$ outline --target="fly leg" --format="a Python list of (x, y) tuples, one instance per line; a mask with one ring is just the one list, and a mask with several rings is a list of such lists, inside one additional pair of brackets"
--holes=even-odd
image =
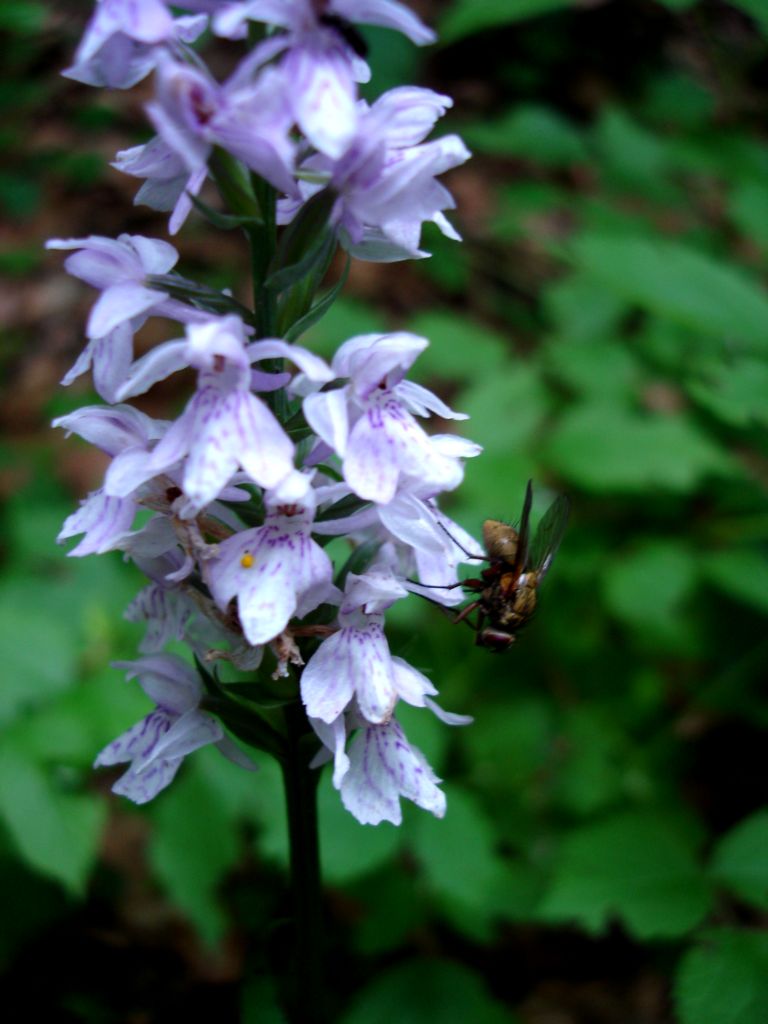
[(425, 584), (419, 581), (408, 578), (406, 578), (406, 582), (427, 589), (439, 589), (452, 590), (461, 587), (475, 592), (479, 591), (487, 586), (486, 581), (478, 578), (470, 578), (463, 580), (459, 580), (451, 584)]
[[(483, 634), (483, 629), (486, 616), (484, 611), (481, 610), (478, 614), (476, 625), (476, 634), (475, 645), (482, 646), (481, 638)], [(479, 604), (481, 602), (475, 602)]]
[(481, 605), (481, 601), (479, 598), (463, 608), (452, 621), (457, 624), (465, 620), (468, 616), (470, 614)]
[(485, 555), (479, 555), (469, 552), (449, 531), (442, 522), (438, 521), (438, 525), (448, 537), (463, 553), (468, 559), (479, 561), (488, 561), (488, 557)]

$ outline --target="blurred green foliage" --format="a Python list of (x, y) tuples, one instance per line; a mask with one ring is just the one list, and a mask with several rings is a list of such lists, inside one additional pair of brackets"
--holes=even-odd
[[(476, 535), (485, 517), (516, 520), (527, 478), (535, 481), (537, 514), (561, 490), (572, 497), (572, 524), (542, 593), (539, 616), (504, 658), (474, 648), (472, 634), (414, 598), (393, 611), (393, 648), (435, 679), (447, 707), (475, 715), (474, 726), (451, 731), (423, 714), (404, 713), (405, 730), (447, 780), (448, 814), (442, 822), (407, 807), (403, 828), (364, 829), (343, 811), (327, 777), (321, 785), (322, 845), (337, 955), (355, 970), (337, 971), (345, 1024), (381, 1021), (527, 1021), (525, 1000), (546, 975), (527, 951), (530, 935), (625, 943), (673, 989), (680, 1024), (763, 1024), (767, 1018), (768, 832), (764, 773), (767, 714), (760, 692), (768, 646), (768, 524), (765, 426), (768, 422), (768, 146), (758, 116), (768, 100), (768, 24), (763, 3), (633, 2), (631, 23), (652, 38), (635, 55), (608, 3), (587, 11), (557, 0), (454, 1), (441, 6), (442, 44), (428, 69), (446, 92), (480, 78), (487, 93), (470, 116), (458, 101), (453, 125), (476, 153), (473, 184), (482, 213), (466, 217), (463, 247), (429, 236), (436, 255), (402, 274), (407, 311), (386, 300), (392, 278), (384, 276), (380, 299), (342, 298), (303, 341), (323, 354), (354, 333), (397, 326), (431, 337), (415, 375), (471, 414), (466, 433), (484, 446), (448, 511)], [(196, 753), (169, 791), (143, 811), (110, 802), (89, 767), (97, 750), (144, 713), (145, 701), (108, 663), (135, 654), (137, 631), (120, 617), (139, 580), (117, 557), (66, 561), (51, 542), (72, 504), (44, 451), (26, 488), (3, 505), (3, 573), (0, 585), (0, 727), (0, 886), (25, 903), (25, 921), (10, 924), (0, 952), (9, 965), (29, 941), (104, 883), (99, 848), (108, 815), (150, 822), (146, 871), (212, 950), (236, 924), (257, 936), (271, 925), (270, 888), (287, 861), (280, 779), (270, 763), (252, 777), (207, 751)], [(21, 217), (40, 208), (39, 166), (83, 189), (101, 167), (100, 158), (56, 149), (24, 155), (22, 121), (51, 94), (50, 80), (26, 80), (39, 56), (43, 4), (4, 7), (0, 25), (16, 42), (0, 90), (11, 163), (0, 177), (0, 202)], [(369, 33), (385, 87), (424, 76), (423, 59), (388, 32)], [(262, 964), (242, 988), (242, 1021), (280, 1020)], [(9, 442), (0, 451), (3, 469), (29, 471), (29, 452)], [(591, 33), (617, 49), (622, 66), (577, 47)], [(2, 255), (10, 272), (28, 272), (36, 263), (22, 246)], [(94, 94), (84, 95), (80, 123), (98, 128)], [(609, 1020), (573, 1010), (572, 1021)]]

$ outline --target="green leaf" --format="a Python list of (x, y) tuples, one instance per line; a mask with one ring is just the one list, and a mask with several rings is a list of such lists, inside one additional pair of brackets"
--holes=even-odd
[(686, 954), (679, 966), (675, 988), (676, 999), (681, 1024), (761, 1024), (768, 1019), (768, 934), (723, 928), (708, 932), (700, 945)]
[(134, 683), (125, 682), (120, 672), (106, 667), (103, 671), (79, 684), (13, 726), (13, 734), (19, 738), (29, 756), (43, 762), (58, 762), (71, 767), (78, 767), (90, 773), (95, 753), (147, 714), (151, 705), (143, 691)]
[(357, 950), (368, 956), (375, 955), (395, 949), (406, 942), (409, 934), (424, 926), (428, 913), (427, 904), (420, 890), (414, 886), (412, 877), (401, 869), (399, 865), (391, 865), (388, 870), (379, 872), (373, 877), (369, 876), (352, 888), (350, 895), (364, 907), (353, 936)]
[(670, 154), (663, 140), (643, 127), (618, 108), (605, 107), (594, 129), (595, 144), (602, 161), (604, 173), (609, 172), (619, 185), (657, 197), (664, 197), (670, 192), (671, 184), (666, 176), (670, 163)]
[[(437, 819), (428, 815), (421, 815), (413, 822), (412, 837), (413, 852), (421, 864), (428, 887), (445, 902), (457, 905), (463, 913), (467, 910), (477, 913), (484, 919), (489, 919), (498, 913), (497, 893), (501, 883), (503, 864), (495, 851), (495, 837), (489, 821), (477, 801), (469, 794), (454, 787), (445, 786), (448, 808), (445, 818)], [(471, 873), (465, 870), (468, 863), (472, 865)], [(461, 921), (462, 912), (456, 918)]]
[(648, 539), (608, 563), (603, 574), (603, 595), (609, 610), (621, 620), (639, 629), (668, 627), (680, 614), (681, 606), (692, 594), (697, 577), (697, 562), (682, 540), (660, 540)]
[(551, 708), (544, 700), (517, 696), (514, 702), (484, 705), (485, 714), (479, 716), (464, 737), (470, 756), (472, 779), (485, 793), (498, 787), (505, 792), (510, 789), (519, 793), (521, 799), (525, 799), (529, 786), (546, 761), (554, 739), (554, 732)]
[[(560, 187), (544, 182), (523, 180), (499, 190), (496, 209), (487, 227), (489, 234), (507, 244), (513, 239), (522, 237), (527, 239), (545, 237), (545, 231), (549, 223), (562, 224), (563, 212), (569, 206), (570, 198)], [(487, 261), (491, 276), (496, 270), (495, 257), (491, 256)], [(479, 269), (487, 269), (481, 262)], [(544, 240), (549, 241), (548, 235)]]
[[(421, 709), (403, 703), (398, 709), (398, 720), (410, 742), (424, 754), (429, 764), (440, 773), (452, 732), (444, 727), (434, 715), (424, 715)], [(428, 676), (432, 676), (434, 669), (432, 664), (417, 659), (415, 655), (418, 648), (412, 644), (412, 625), (416, 608), (416, 614), (424, 609), (424, 604), (415, 594), (407, 599), (399, 601), (392, 609), (388, 610), (387, 623), (401, 634), (410, 635), (411, 645), (398, 645), (397, 653), (415, 662), (414, 667)], [(419, 655), (424, 656), (423, 651), (419, 649)], [(420, 811), (416, 818), (423, 817)]]
[(287, 1019), (278, 999), (277, 988), (274, 978), (262, 976), (245, 980), (242, 986), (241, 995), (240, 1014), (238, 1018), (240, 1024), (288, 1024)]
[(539, 909), (541, 918), (552, 921), (576, 921), (589, 932), (604, 933), (614, 918), (618, 918), (639, 939), (674, 938), (686, 934), (704, 918), (711, 904), (711, 894), (704, 874), (697, 863), (691, 845), (666, 824), (649, 813), (627, 812), (573, 832), (563, 842), (551, 887)]
[(194, 206), (209, 223), (220, 230), (230, 230), (245, 227), (263, 227), (263, 221), (260, 216), (250, 215), (236, 215), (223, 213), (213, 208), (195, 195), (188, 193), (189, 198)]
[[(471, 418), (467, 434), (484, 447), (484, 455), (507, 454), (525, 448), (536, 435), (550, 408), (550, 398), (536, 366), (519, 362), (507, 372), (490, 372), (465, 392), (459, 408)], [(477, 462), (482, 463), (482, 457)]]
[(472, 271), (472, 257), (465, 246), (458, 244), (455, 239), (445, 237), (435, 224), (426, 223), (421, 245), (425, 251), (431, 253), (431, 258), (415, 261), (413, 269), (432, 279), (444, 292), (458, 296), (464, 296), (467, 291)]
[(61, 883), (74, 895), (82, 896), (91, 870), (97, 858), (100, 838), (106, 813), (105, 801), (93, 797), (62, 792), (46, 770), (30, 758), (28, 749), (6, 736), (0, 748), (0, 773), (3, 783), (0, 787), (0, 815), (22, 859), (35, 870)]
[(328, 264), (336, 245), (336, 235), (328, 229), (320, 229), (319, 235), (308, 241), (308, 248), (300, 253), (295, 262), (280, 266), (269, 274), (264, 283), (266, 288), (278, 293), (291, 286), (301, 282), (320, 266)]
[(404, 85), (420, 77), (421, 50), (413, 46), (405, 36), (382, 26), (368, 25), (357, 25), (368, 46), (367, 63), (371, 69), (371, 79), (360, 86), (360, 96), (370, 103), (387, 90)]
[[(480, 458), (469, 460), (466, 465), (465, 476), (458, 499), (461, 504), (461, 513), (457, 518), (478, 537), (482, 521), (486, 518), (509, 520), (519, 515), (520, 505), (518, 497), (524, 489), (526, 482), (536, 474), (537, 466), (533, 458), (526, 451), (517, 451), (507, 452), (483, 453)], [(473, 440), (478, 439), (475, 433)]]
[(277, 293), (304, 278), (310, 270), (327, 258), (329, 250), (335, 245), (335, 233), (329, 228), (329, 219), (335, 196), (331, 189), (325, 189), (312, 197), (303, 207), (281, 236), (271, 271), (265, 282), (266, 286)]
[(583, 404), (568, 411), (553, 430), (543, 453), (545, 460), (554, 470), (586, 489), (597, 492), (644, 492), (650, 485), (682, 493), (690, 491), (706, 476), (713, 473), (732, 475), (737, 469), (725, 453), (684, 416), (649, 416), (602, 405)]
[(661, 3), (673, 10), (678, 11), (686, 10), (694, 5), (699, 0), (660, 0)]
[(41, 194), (40, 183), (28, 174), (24, 174), (11, 171), (0, 170), (0, 205), (5, 208), (6, 213), (16, 219), (20, 219), (32, 216), (40, 206)]
[(53, 928), (56, 922), (67, 918), (72, 912), (71, 901), (59, 885), (28, 869), (3, 842), (0, 854), (0, 904), (3, 908), (3, 927), (0, 933), (0, 967), (5, 971), (23, 950)]
[(351, 263), (351, 258), (347, 257), (344, 268), (336, 284), (331, 288), (301, 317), (290, 325), (288, 329), (280, 334), (289, 342), (294, 342), (326, 315), (339, 296), (347, 280)]
[(750, 605), (768, 615), (768, 562), (762, 553), (744, 547), (713, 552), (703, 557), (701, 564), (702, 575), (713, 585), (734, 599)]
[(474, 0), (455, 0), (439, 22), (438, 33), (443, 43), (451, 43), (483, 31), (552, 12), (572, 5), (570, 0), (483, 0), (482, 4)]
[(768, 404), (765, 399), (768, 392), (768, 364), (762, 360), (742, 358), (713, 370), (703, 379), (693, 379), (686, 384), (687, 391), (700, 405), (729, 425), (745, 428), (755, 423), (768, 425)]
[(499, 156), (512, 156), (521, 157), (548, 166), (557, 166), (586, 161), (587, 151), (579, 131), (566, 120), (547, 107), (534, 105), (521, 105), (496, 119), (462, 125), (461, 133), (467, 143), (473, 151)]
[[(589, 342), (618, 335), (620, 323), (628, 308), (624, 299), (601, 286), (591, 277), (578, 274), (570, 274), (550, 285), (543, 296), (544, 306), (558, 336), (569, 340)], [(614, 341), (614, 349), (619, 350)]]
[(222, 939), (226, 926), (226, 919), (216, 892), (226, 872), (236, 862), (239, 846), (235, 829), (215, 786), (202, 769), (199, 754), (198, 759), (187, 764), (183, 773), (157, 801), (152, 809), (156, 825), (149, 853), (153, 870), (174, 902), (188, 915), (207, 944), (212, 946)]
[(261, 220), (261, 208), (253, 190), (253, 184), (248, 170), (243, 163), (222, 148), (215, 147), (209, 161), (209, 170), (227, 206), (234, 215)]
[(474, 1024), (513, 1024), (514, 1018), (488, 995), (479, 977), (459, 963), (439, 960), (417, 960), (401, 964), (382, 973), (364, 990), (341, 1020), (341, 1024), (402, 1024), (454, 1024), (458, 1021), (470, 1021)]
[(657, 71), (650, 79), (646, 95), (643, 100), (642, 109), (645, 116), (667, 131), (671, 125), (691, 129), (712, 125), (714, 111), (714, 98), (711, 92), (699, 81), (687, 75), (677, 72), (662, 74)]
[(764, 0), (731, 0), (733, 6), (737, 7), (749, 14), (755, 21), (764, 34), (768, 34), (768, 12)]
[(575, 342), (570, 338), (557, 337), (546, 348), (546, 367), (564, 384), (573, 391), (587, 398), (592, 397), (599, 401), (608, 400), (627, 403), (637, 390), (641, 370), (630, 351), (615, 341), (587, 340)]
[[(0, 688), (0, 725), (8, 723), (22, 712), (43, 704), (53, 696), (63, 692), (76, 682), (80, 640), (71, 623), (51, 611), (52, 590), (40, 585), (29, 588), (27, 582), (10, 578), (0, 588), (0, 662), (3, 666), (3, 684)], [(66, 598), (71, 603), (71, 592)]]
[(768, 910), (768, 810), (764, 809), (742, 821), (722, 838), (715, 849), (712, 860), (712, 871), (714, 876), (733, 890), (738, 896), (764, 910)]
[(223, 314), (236, 313), (249, 323), (253, 321), (253, 312), (233, 297), (207, 285), (186, 279), (174, 274), (166, 275), (148, 275), (146, 283), (169, 293), (172, 298), (178, 298), (191, 303), (204, 310), (218, 312)]
[(726, 264), (681, 243), (666, 240), (589, 234), (574, 239), (570, 254), (575, 265), (627, 300), (649, 311), (706, 334), (720, 337), (723, 343), (763, 353), (768, 349), (768, 295), (759, 283), (733, 264)]
[(626, 790), (626, 782), (630, 767), (627, 763), (627, 740), (617, 723), (605, 709), (599, 707), (579, 706), (565, 711), (562, 732), (555, 741), (565, 750), (562, 766), (556, 777), (557, 795), (561, 804), (574, 813), (586, 816), (604, 808), (621, 797)]
[(43, 265), (44, 255), (37, 247), (24, 248), (19, 247), (0, 251), (0, 273), (9, 277), (27, 277)]
[[(575, 214), (586, 235), (621, 239), (642, 237), (655, 241), (659, 235), (658, 231), (639, 208), (639, 204), (633, 206), (628, 202), (619, 203), (610, 197), (610, 190), (606, 188), (595, 192), (572, 197), (568, 208), (571, 215)], [(553, 251), (567, 259), (569, 251), (565, 246), (569, 244), (566, 240), (564, 245)], [(603, 287), (605, 283), (593, 277), (593, 284)], [(616, 292), (626, 302), (626, 297)]]
[(332, 884), (344, 884), (371, 873), (391, 859), (402, 842), (399, 829), (386, 822), (374, 828), (362, 825), (344, 808), (339, 794), (332, 785), (330, 772), (325, 772), (320, 784), (318, 797), (322, 859), (325, 879)]
[(768, 248), (768, 189), (764, 181), (747, 180), (736, 184), (729, 197), (728, 210), (732, 220), (743, 235), (756, 243), (764, 254)]
[(23, 2), (10, 2), (6, 1), (0, 8), (0, 29), (16, 35), (36, 35), (43, 29), (47, 15), (47, 8), (46, 4), (32, 0), (23, 0)]

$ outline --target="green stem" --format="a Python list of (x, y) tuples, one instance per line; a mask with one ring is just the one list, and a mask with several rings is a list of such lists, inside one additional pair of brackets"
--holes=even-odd
[(321, 899), (321, 882), (317, 806), (317, 785), (320, 773), (309, 768), (307, 746), (304, 740), (309, 731), (306, 718), (300, 704), (286, 706), (287, 755), (281, 763), (285, 789), (289, 834), (291, 884), (294, 904), (293, 961), (286, 1001), (293, 1024), (327, 1024), (328, 1020), (321, 956), (324, 942)]
[[(247, 231), (251, 255), (253, 298), (258, 338), (269, 338), (277, 336), (277, 298), (273, 290), (264, 285), (271, 270), (277, 246), (276, 204), (277, 198), (275, 189), (266, 182), (253, 176), (252, 181), (258, 196), (263, 223), (259, 228)], [(277, 391), (265, 393), (264, 398), (280, 422), (284, 423), (288, 415), (287, 398), (282, 388)], [(281, 359), (264, 360), (263, 367), (266, 372), (278, 373), (283, 371), (285, 362)]]
[(265, 287), (265, 282), (269, 274), (277, 244), (276, 209), (276, 191), (267, 183), (254, 177), (253, 182), (258, 189), (258, 196), (263, 223), (258, 229), (249, 232), (253, 281), (254, 303), (260, 337), (270, 337), (274, 335), (276, 312), (276, 303), (274, 294), (271, 289)]

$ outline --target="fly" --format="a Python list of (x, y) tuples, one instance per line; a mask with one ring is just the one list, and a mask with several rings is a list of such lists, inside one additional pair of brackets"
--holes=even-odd
[(477, 644), (493, 652), (504, 652), (514, 643), (517, 633), (532, 618), (538, 602), (538, 588), (549, 570), (563, 537), (567, 525), (570, 503), (566, 497), (560, 495), (545, 513), (531, 541), (530, 536), (530, 517), (533, 495), (532, 482), (528, 481), (518, 528), (498, 520), (488, 519), (483, 524), (483, 540), (488, 564), (478, 578), (465, 580), (458, 585), (476, 596), (459, 614), (454, 621), (463, 621), (473, 612), (478, 611), (474, 625)]

